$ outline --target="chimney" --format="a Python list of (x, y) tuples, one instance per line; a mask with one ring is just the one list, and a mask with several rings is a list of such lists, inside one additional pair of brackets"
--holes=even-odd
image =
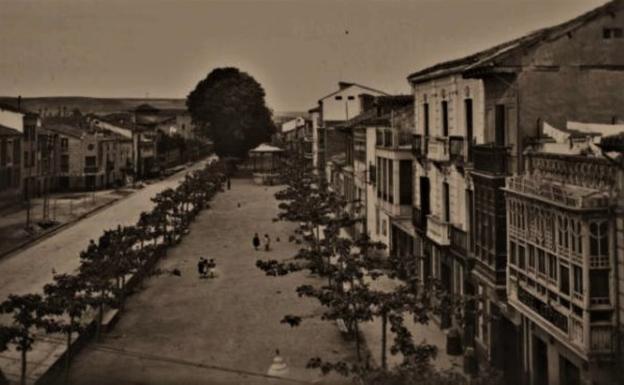
[(19, 95), (17, 99), (17, 108), (18, 112), (21, 112), (21, 95)]

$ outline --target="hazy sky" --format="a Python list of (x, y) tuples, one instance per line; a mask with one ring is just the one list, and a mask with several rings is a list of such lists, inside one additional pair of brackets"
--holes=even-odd
[(358, 1), (294, 0), (271, 1), (111, 0), (92, 1), (82, 0), (0, 0), (0, 95), (44, 96), (49, 95), (120, 97), (184, 97), (211, 69), (221, 66), (236, 66), (254, 76), (266, 89), (268, 105), (276, 110), (306, 110), (314, 106), (318, 98), (334, 90), (338, 80), (358, 82), (393, 93), (408, 92), (406, 75), (426, 66), (465, 55), (534, 30), (567, 20), (606, 2), (606, 0), (414, 0)]

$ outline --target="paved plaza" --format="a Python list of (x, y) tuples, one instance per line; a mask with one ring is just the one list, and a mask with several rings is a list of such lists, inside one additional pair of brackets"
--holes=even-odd
[[(236, 384), (303, 383), (337, 384), (350, 383), (348, 379), (336, 376), (322, 377), (317, 370), (304, 369), (308, 359), (315, 356), (334, 361), (353, 358), (353, 347), (344, 341), (333, 323), (320, 320), (321, 306), (313, 300), (296, 297), (296, 286), (319, 279), (299, 273), (277, 278), (267, 276), (254, 265), (258, 258), (284, 259), (293, 256), (298, 246), (287, 242), (293, 227), (292, 223), (274, 222), (278, 203), (272, 195), (279, 188), (257, 186), (247, 179), (233, 179), (231, 190), (218, 194), (207, 211), (202, 212), (191, 226), (191, 232), (179, 245), (171, 250), (159, 266), (164, 272), (180, 269), (181, 276), (165, 273), (147, 281), (143, 290), (130, 298), (115, 329), (99, 343), (90, 343), (74, 361), (70, 380), (71, 384)], [(274, 356), (275, 349), (279, 349), (289, 367), (289, 373), (284, 380), (265, 376)], [(200, 256), (216, 259), (218, 274), (216, 279), (202, 279), (198, 277), (196, 264)], [(269, 252), (254, 251), (251, 243), (254, 232), (271, 235), (273, 249)], [(301, 326), (293, 328), (279, 323), (285, 314), (305, 315)]]

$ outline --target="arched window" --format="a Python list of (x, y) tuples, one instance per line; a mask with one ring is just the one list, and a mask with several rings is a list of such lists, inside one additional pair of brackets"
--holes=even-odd
[(609, 243), (608, 224), (606, 220), (601, 222), (591, 222), (589, 227), (590, 231), (590, 256), (607, 256), (608, 254)]

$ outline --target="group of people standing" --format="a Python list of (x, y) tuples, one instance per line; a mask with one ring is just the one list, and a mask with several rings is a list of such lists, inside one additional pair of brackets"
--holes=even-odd
[(197, 267), (198, 267), (198, 271), (200, 278), (203, 278), (214, 277), (215, 275), (214, 269), (216, 268), (216, 263), (213, 259), (209, 259), (209, 260), (203, 257), (200, 257)]
[[(252, 243), (255, 250), (259, 250), (261, 246), (261, 242), (258, 233), (255, 233), (255, 234), (252, 240)], [(268, 234), (264, 234), (264, 245), (265, 251), (269, 251), (270, 250), (270, 246), (271, 240)]]

